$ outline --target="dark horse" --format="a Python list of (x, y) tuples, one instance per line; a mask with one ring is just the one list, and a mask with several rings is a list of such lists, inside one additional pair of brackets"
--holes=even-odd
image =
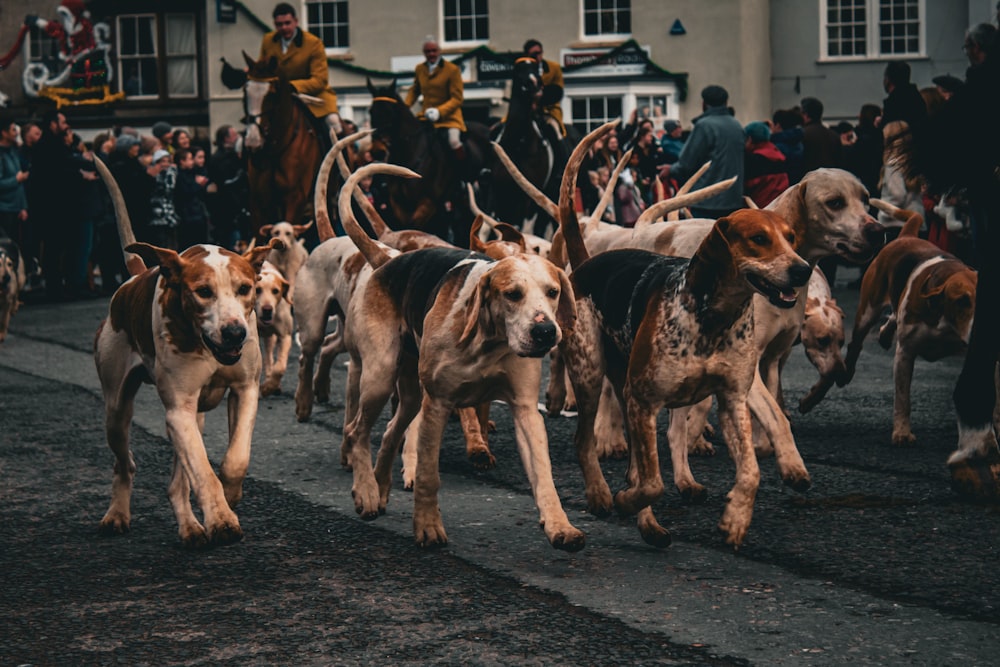
[[(504, 150), (527, 180), (554, 199), (558, 198), (558, 192), (549, 187), (553, 182), (557, 188), (562, 174), (555, 171), (556, 161), (552, 136), (545, 136), (546, 124), (537, 110), (537, 103), (543, 90), (536, 59), (523, 56), (515, 61), (512, 73), (512, 84), (507, 115), (494, 139)], [(539, 210), (501, 165), (492, 169), (487, 207), (494, 217), (520, 228), (526, 220), (536, 215)]]
[(460, 161), (454, 156), (445, 139), (436, 133), (431, 123), (418, 120), (397, 93), (395, 79), (387, 86), (375, 87), (369, 78), (367, 85), (373, 99), (370, 109), (370, 122), (373, 130), (371, 154), (373, 158), (409, 168), (421, 175), (421, 179), (388, 179), (380, 184), (387, 192), (392, 216), (386, 221), (396, 228), (418, 229), (432, 233), (461, 247), (468, 247), (470, 230), (473, 219), (464, 184), (476, 181), (485, 159), (491, 153), (486, 125), (468, 122), (464, 139), (465, 157)]
[(311, 196), (317, 172), (324, 156), (331, 146), (331, 140), (323, 123), (314, 116), (297, 96), (293, 85), (278, 74), (276, 58), (256, 62), (244, 52), (244, 57), (249, 67), (243, 97), (247, 128), (244, 147), (248, 156), (249, 206), (253, 235), (257, 236), (261, 227), (279, 221), (299, 224), (311, 209)]
[[(543, 89), (536, 59), (522, 57), (515, 60), (512, 72), (512, 83), (507, 116), (498, 129), (495, 139), (523, 175), (537, 188), (554, 200), (558, 199), (558, 191), (566, 159), (572, 148), (544, 118), (541, 108), (560, 100), (550, 99), (553, 93), (561, 96), (561, 89), (554, 89), (554, 93)], [(492, 169), (486, 208), (497, 218), (521, 229), (524, 222), (538, 215), (545, 217), (536, 221), (534, 232), (541, 234), (550, 220), (514, 182), (505, 168), (498, 161)]]

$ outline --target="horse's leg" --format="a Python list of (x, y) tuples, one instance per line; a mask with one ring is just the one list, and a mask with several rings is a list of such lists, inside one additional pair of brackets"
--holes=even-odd
[[(316, 172), (319, 168), (319, 159), (313, 160), (313, 154), (319, 155), (315, 150), (307, 150), (303, 147), (296, 149), (293, 145), (285, 155), (287, 162), (283, 165), (278, 182), (279, 189), (285, 194), (282, 198), (283, 210), (283, 220), (295, 224), (302, 224), (305, 217), (311, 210), (311, 193)], [(312, 134), (306, 138), (312, 139)]]
[(274, 201), (269, 173), (251, 168), (248, 175), (249, 187), (249, 206), (252, 237), (248, 241), (259, 237), (259, 229), (269, 222), (268, 218), (273, 214)]

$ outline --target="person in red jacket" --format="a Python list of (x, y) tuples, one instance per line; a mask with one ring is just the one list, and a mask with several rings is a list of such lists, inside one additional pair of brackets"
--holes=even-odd
[(765, 122), (756, 121), (748, 124), (745, 128), (746, 139), (745, 150), (745, 185), (744, 194), (750, 197), (758, 207), (763, 208), (790, 186), (784, 154), (770, 141), (770, 129)]

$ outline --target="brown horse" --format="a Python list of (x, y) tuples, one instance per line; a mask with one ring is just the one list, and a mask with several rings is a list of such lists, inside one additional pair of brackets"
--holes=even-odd
[(328, 132), (297, 96), (293, 85), (279, 74), (276, 58), (257, 62), (244, 52), (248, 68), (243, 98), (247, 129), (244, 147), (248, 155), (249, 203), (252, 230), (256, 238), (262, 226), (280, 221), (298, 224), (311, 212), (311, 194), (320, 164), (331, 143)]
[(397, 93), (395, 79), (387, 86), (376, 88), (369, 79), (368, 87), (373, 99), (370, 109), (370, 120), (373, 131), (371, 151), (373, 158), (411, 169), (421, 175), (421, 179), (389, 179), (384, 182), (391, 211), (391, 219), (385, 220), (396, 228), (412, 228), (429, 232), (462, 247), (468, 247), (473, 216), (469, 207), (464, 183), (476, 182), (486, 156), (491, 156), (486, 125), (468, 122), (464, 141), (466, 158), (458, 162), (442, 137), (437, 136), (431, 123), (418, 120)]

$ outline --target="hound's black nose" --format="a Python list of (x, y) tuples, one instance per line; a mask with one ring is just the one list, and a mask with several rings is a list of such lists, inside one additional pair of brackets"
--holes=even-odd
[(247, 333), (246, 328), (241, 325), (232, 324), (223, 328), (221, 333), (222, 343), (224, 347), (235, 347), (241, 345), (245, 340)]
[(789, 275), (790, 283), (794, 286), (801, 286), (807, 284), (812, 274), (812, 269), (807, 265), (795, 265), (789, 269)]
[(534, 325), (531, 330), (531, 339), (541, 347), (552, 347), (556, 344), (557, 334), (557, 328), (554, 322), (550, 321), (545, 321)]

